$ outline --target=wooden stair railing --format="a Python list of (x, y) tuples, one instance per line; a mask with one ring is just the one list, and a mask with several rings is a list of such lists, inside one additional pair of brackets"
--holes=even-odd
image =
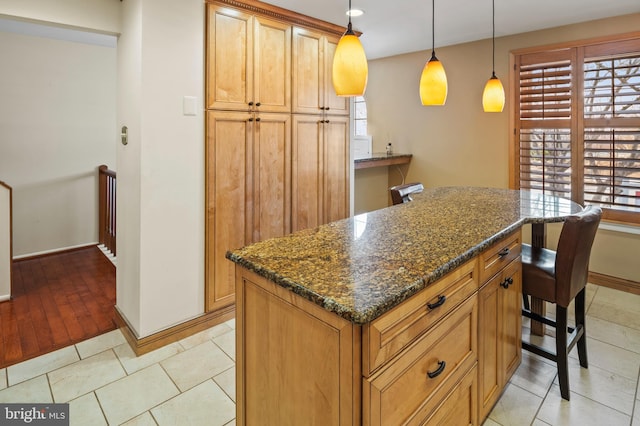
[(99, 243), (104, 245), (108, 250), (112, 252), (115, 257), (116, 253), (116, 172), (108, 169), (107, 165), (101, 165), (99, 168)]
[(1, 180), (0, 182), (0, 302), (10, 299), (11, 293), (12, 267), (12, 260), (13, 256), (12, 249), (12, 188)]

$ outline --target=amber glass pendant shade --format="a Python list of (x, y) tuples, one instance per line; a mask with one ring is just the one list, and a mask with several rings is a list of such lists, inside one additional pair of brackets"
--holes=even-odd
[(365, 93), (368, 77), (368, 65), (366, 55), (363, 47), (359, 39), (352, 30), (350, 22), (348, 28), (341, 38), (336, 48), (333, 60), (332, 71), (332, 79), (335, 92), (339, 96), (361, 96)]
[(446, 101), (448, 90), (448, 86), (446, 74), (443, 65), (436, 57), (433, 52), (431, 59), (425, 64), (420, 81), (420, 96), (422, 105), (444, 105)]
[(487, 82), (483, 92), (483, 96), (482, 100), (484, 112), (502, 112), (505, 104), (505, 94), (503, 86), (501, 82), (494, 73), (491, 78)]

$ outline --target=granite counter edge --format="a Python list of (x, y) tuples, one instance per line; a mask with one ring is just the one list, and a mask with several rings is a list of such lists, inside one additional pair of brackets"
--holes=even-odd
[(444, 276), (475, 256), (496, 242), (510, 234), (522, 226), (526, 221), (520, 220), (495, 234), (450, 261), (445, 263), (435, 270), (431, 274), (406, 285), (403, 291), (388, 298), (370, 309), (362, 311), (352, 309), (337, 302), (333, 298), (311, 291), (306, 287), (256, 263), (250, 261), (229, 250), (226, 254), (226, 258), (261, 276), (282, 287), (287, 289), (309, 301), (353, 323), (361, 325), (369, 323)]

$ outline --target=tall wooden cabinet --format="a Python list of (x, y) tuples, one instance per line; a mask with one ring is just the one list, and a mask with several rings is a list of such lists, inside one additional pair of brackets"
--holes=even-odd
[(335, 95), (331, 80), (331, 65), (335, 48), (343, 28), (254, 0), (213, 0), (207, 2), (207, 49), (206, 72), (207, 89), (206, 204), (206, 311), (213, 311), (234, 304), (234, 266), (224, 257), (227, 251), (257, 241), (344, 218), (349, 215), (349, 100)]

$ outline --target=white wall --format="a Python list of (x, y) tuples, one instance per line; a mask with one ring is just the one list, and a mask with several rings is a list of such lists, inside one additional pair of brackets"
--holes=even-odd
[(11, 190), (0, 180), (0, 302), (9, 299), (11, 291), (11, 213), (10, 209), (11, 201)]
[[(129, 126), (130, 144), (118, 148), (119, 191), (118, 196), (118, 307), (141, 338), (204, 313), (204, 79), (204, 3), (200, 0), (176, 1), (170, 0), (127, 0), (123, 5), (122, 35), (119, 44), (119, 103), (118, 126)], [(182, 109), (184, 96), (195, 96), (197, 100), (197, 116), (185, 116)]]
[(0, 56), (2, 63), (0, 114), (0, 179), (13, 187), (14, 249), (13, 253), (16, 257), (97, 242), (97, 167), (103, 163), (115, 168), (116, 48), (0, 31)]
[(142, 26), (142, 5), (140, 0), (128, 0), (123, 3), (121, 24), (123, 29), (118, 41), (117, 129), (121, 129), (124, 124), (128, 127), (129, 143), (125, 146), (120, 143), (117, 144), (118, 185), (116, 206), (117, 228), (117, 246), (118, 266), (116, 270), (116, 289), (117, 307), (134, 330), (140, 330), (140, 198), (141, 113), (140, 109), (142, 76), (141, 64), (142, 44), (141, 30)]

